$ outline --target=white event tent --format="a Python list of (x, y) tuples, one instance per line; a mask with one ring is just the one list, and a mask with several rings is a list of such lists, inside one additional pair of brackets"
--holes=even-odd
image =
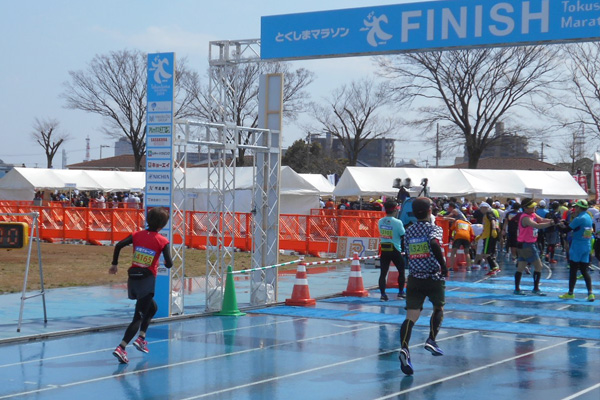
[(333, 196), (333, 191), (336, 187), (326, 178), (320, 174), (315, 174), (301, 173), (300, 176), (318, 189), (322, 197), (323, 196)]
[(101, 171), (31, 168), (15, 167), (0, 179), (0, 200), (33, 200), (35, 190), (54, 190), (65, 191), (74, 189), (83, 190), (98, 190), (107, 192), (114, 191), (142, 191), (145, 185), (145, 172), (117, 171)]
[(398, 189), (393, 188), (393, 183), (396, 178), (404, 179), (411, 178), (413, 188), (418, 186), (423, 178), (427, 178), (430, 195), (435, 198), (443, 195), (461, 197), (521, 197), (532, 196), (536, 198), (567, 199), (586, 198), (587, 194), (567, 171), (494, 170), (475, 169), (425, 168), (375, 168), (347, 167), (334, 190), (334, 196), (339, 197), (355, 196), (368, 197), (384, 195), (394, 197), (398, 194)]
[[(289, 167), (283, 165), (280, 172), (280, 214), (298, 214), (309, 215), (311, 209), (319, 208), (319, 190)], [(186, 210), (197, 211), (206, 211), (208, 202), (208, 172), (206, 168), (186, 168), (186, 190), (188, 198), (186, 202)], [(253, 205), (252, 192), (254, 184), (253, 173), (253, 167), (237, 167), (235, 173), (235, 211), (243, 213), (251, 212)], [(182, 171), (175, 170), (175, 179), (180, 179)], [(230, 194), (225, 193), (226, 201), (231, 201)], [(216, 195), (212, 194), (211, 201), (217, 201)], [(175, 198), (176, 202), (180, 200)]]

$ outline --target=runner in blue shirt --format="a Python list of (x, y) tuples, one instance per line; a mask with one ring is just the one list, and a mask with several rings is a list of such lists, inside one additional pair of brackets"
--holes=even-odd
[(588, 204), (586, 200), (579, 200), (574, 204), (573, 213), (574, 217), (566, 228), (566, 231), (572, 231), (572, 241), (569, 250), (569, 263), (570, 267), (569, 276), (569, 292), (558, 297), (562, 299), (574, 299), (574, 289), (577, 279), (577, 273), (580, 272), (583, 276), (587, 288), (588, 294), (587, 300), (591, 302), (595, 300), (592, 287), (592, 282), (588, 270), (590, 262), (591, 246), (591, 242), (593, 235), (593, 223), (591, 217), (587, 212)]
[(387, 276), (389, 270), (390, 262), (393, 262), (399, 272), (398, 279), (399, 291), (398, 298), (405, 298), (404, 290), (405, 282), (405, 277), (404, 260), (401, 254), (402, 249), (401, 245), (402, 237), (405, 233), (404, 225), (401, 221), (393, 216), (396, 212), (397, 204), (394, 200), (387, 200), (384, 205), (386, 216), (380, 219), (378, 224), (380, 235), (380, 248), (381, 252), (380, 261), (380, 266), (379, 287), (381, 295), (381, 301), (388, 301), (388, 297), (385, 292)]

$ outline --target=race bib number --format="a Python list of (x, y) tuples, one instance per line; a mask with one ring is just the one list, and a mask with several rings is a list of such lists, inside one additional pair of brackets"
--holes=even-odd
[(152, 250), (142, 247), (136, 247), (133, 256), (132, 264), (136, 266), (143, 267), (147, 268), (151, 266), (155, 256), (156, 252)]
[(380, 236), (385, 239), (392, 239), (393, 235), (393, 231), (391, 226), (383, 225), (380, 228)]
[(412, 238), (408, 240), (408, 244), (409, 256), (410, 259), (421, 259), (430, 257), (429, 239), (426, 237), (420, 237), (416, 238)]
[(470, 226), (466, 223), (458, 223), (457, 230), (462, 230), (467, 231), (469, 227)]
[(585, 239), (591, 239), (593, 235), (593, 232), (591, 227), (588, 227), (584, 229), (582, 237)]

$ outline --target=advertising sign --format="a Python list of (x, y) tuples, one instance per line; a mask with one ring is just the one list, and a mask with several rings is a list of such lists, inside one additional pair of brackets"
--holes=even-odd
[[(172, 202), (172, 188), (173, 164), (172, 141), (175, 70), (175, 53), (155, 53), (148, 54), (147, 65), (147, 121), (146, 144), (146, 182), (145, 203), (146, 211), (150, 208), (160, 206), (170, 209)], [(170, 315), (171, 293), (171, 277), (170, 272), (164, 265), (164, 261), (161, 256), (156, 283), (155, 299), (158, 305), (157, 317), (165, 317)], [(168, 238), (172, 244), (172, 231), (170, 222), (160, 233)]]
[(600, 3), (596, 0), (446, 0), (304, 13), (261, 17), (261, 59), (295, 59), (342, 56), (370, 55), (441, 49), (512, 45), (521, 45), (558, 42), (599, 40), (600, 36)]

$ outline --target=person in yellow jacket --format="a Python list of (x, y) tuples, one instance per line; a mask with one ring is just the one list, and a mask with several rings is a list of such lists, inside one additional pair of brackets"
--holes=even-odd
[(490, 270), (487, 275), (494, 275), (501, 271), (495, 257), (496, 255), (497, 242), (499, 234), (499, 228), (498, 219), (488, 203), (483, 202), (478, 206), (483, 215), (483, 233), (475, 240), (483, 239), (483, 249), (482, 253), (486, 259), (490, 267)]

